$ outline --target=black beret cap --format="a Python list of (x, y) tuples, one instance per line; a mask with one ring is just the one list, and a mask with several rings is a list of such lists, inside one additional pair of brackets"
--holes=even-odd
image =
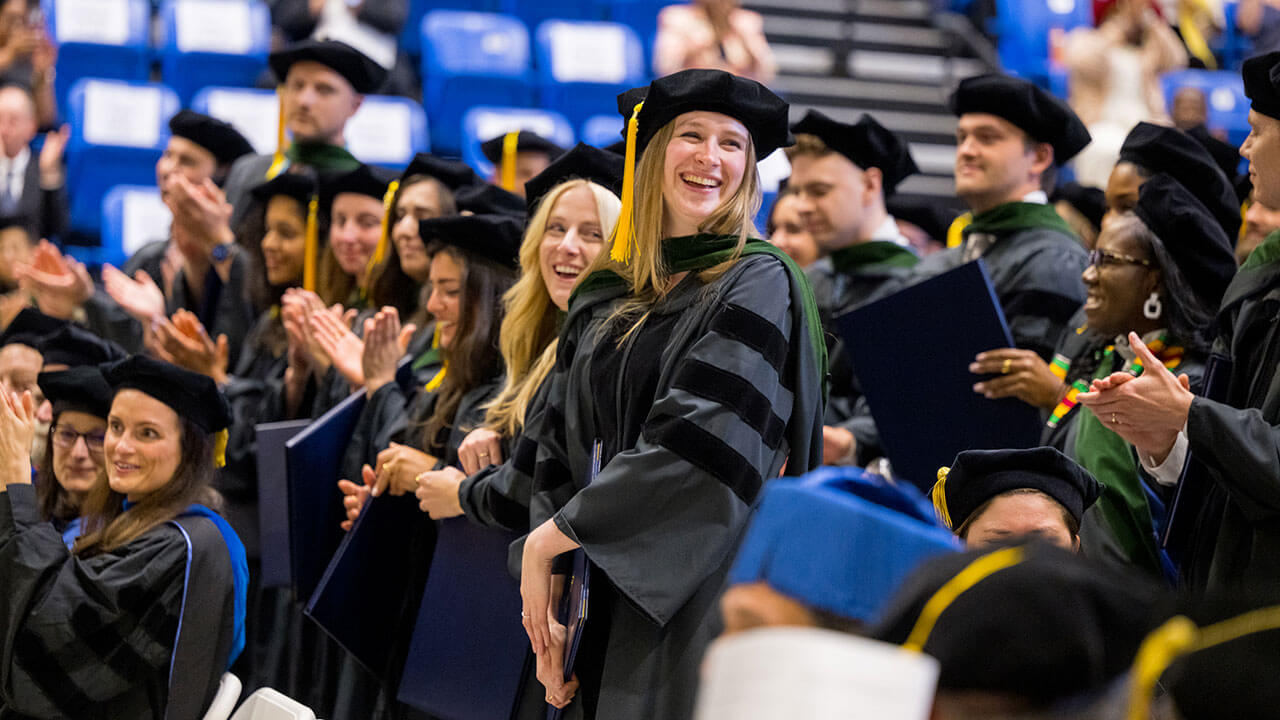
[(167, 405), (211, 435), (227, 428), (231, 420), (228, 403), (211, 378), (147, 356), (136, 355), (105, 367), (103, 374), (115, 392), (125, 389), (135, 389)]
[(539, 201), (558, 185), (574, 179), (584, 179), (599, 185), (620, 196), (624, 164), (623, 156), (585, 144), (581, 143), (574, 147), (525, 184), (525, 196), (528, 209), (531, 214)]
[(1139, 577), (1095, 563), (1082, 556), (1042, 543), (1014, 547), (941, 555), (925, 561), (907, 579), (887, 605), (871, 637), (898, 644), (908, 642), (926, 606), (943, 586), (967, 569), (998, 568), (977, 580), (942, 609), (926, 638), (914, 638), (920, 650), (940, 660), (939, 688), (943, 690), (992, 692), (1018, 696), (1042, 708), (1097, 693), (1126, 671), (1145, 635), (1168, 614), (1170, 603), (1161, 589)]
[[(516, 152), (535, 152), (546, 153), (553, 161), (564, 153), (564, 149), (552, 141), (528, 130), (518, 130)], [(498, 164), (502, 158), (506, 134), (503, 134), (483, 142), (480, 147), (483, 154), (491, 163)]]
[(66, 411), (78, 411), (104, 419), (108, 417), (114, 392), (97, 365), (82, 365), (59, 371), (39, 373), (37, 382), (45, 398), (52, 403), (54, 413), (59, 414)]
[(450, 190), (455, 192), (462, 187), (478, 184), (480, 180), (471, 167), (461, 160), (441, 158), (429, 153), (417, 153), (401, 175), (401, 182), (410, 177), (417, 175), (425, 175), (436, 179)]
[(757, 159), (761, 161), (775, 150), (794, 143), (788, 128), (788, 104), (760, 83), (719, 70), (689, 69), (654, 80), (649, 86), (631, 89), (618, 96), (618, 109), (625, 121), (629, 121), (638, 102), (645, 102), (638, 116), (636, 152), (638, 156), (660, 129), (683, 113), (698, 111), (709, 111), (725, 114), (742, 123), (751, 135)]
[(916, 196), (895, 195), (886, 199), (886, 208), (894, 218), (914, 224), (929, 235), (935, 241), (945, 244), (949, 227), (963, 211), (959, 207), (949, 204), (945, 200), (938, 198), (923, 198)]
[(1034, 140), (1050, 144), (1054, 151), (1054, 162), (1060, 165), (1069, 160), (1090, 143), (1091, 137), (1085, 126), (1066, 103), (1028, 81), (999, 74), (988, 74), (962, 80), (950, 100), (951, 110), (957, 117), (968, 113), (987, 113), (1003, 118), (1024, 131)]
[(0, 346), (11, 344), (23, 344), (38, 350), (41, 339), (63, 327), (67, 322), (44, 314), (32, 308), (23, 308), (14, 318), (0, 335)]
[(910, 154), (907, 144), (893, 132), (884, 127), (873, 118), (865, 114), (854, 124), (841, 123), (816, 110), (809, 110), (801, 120), (790, 127), (793, 133), (815, 135), (830, 149), (844, 156), (860, 168), (879, 168), (883, 176), (883, 191), (886, 196), (891, 195), (903, 179), (919, 171)]
[(363, 195), (383, 201), (392, 178), (388, 171), (368, 165), (361, 165), (353, 170), (343, 173), (325, 174), (320, 177), (319, 204), (322, 211), (328, 211), (337, 195), (347, 193)]
[(1251, 110), (1275, 119), (1280, 119), (1280, 50), (1250, 58), (1243, 63), (1241, 71), (1245, 94), (1251, 101)]
[(935, 506), (944, 523), (955, 531), (985, 502), (1006, 491), (1023, 488), (1039, 490), (1055, 500), (1078, 522), (1086, 509), (1094, 503), (1101, 493), (1101, 485), (1089, 472), (1054, 448), (1040, 447), (1031, 449), (972, 450), (960, 452), (949, 470), (941, 471), (932, 493)]
[(1159, 239), (1199, 299), (1211, 310), (1216, 309), (1237, 269), (1231, 240), (1206, 209), (1187, 189), (1167, 175), (1156, 175), (1143, 183), (1134, 212)]
[(495, 185), (487, 183), (482, 183), (461, 188), (455, 193), (455, 199), (459, 213), (484, 214), (499, 214), (514, 217), (520, 221), (524, 221), (526, 208), (524, 199)]
[(1207, 150), (1229, 181), (1233, 181), (1239, 173), (1241, 158), (1237, 147), (1212, 135), (1204, 125), (1199, 125), (1185, 132)]
[(519, 270), (518, 255), (522, 239), (523, 223), (517, 218), (507, 215), (474, 214), (454, 216), (422, 220), (419, 224), (420, 236), (426, 244), (436, 240), (459, 248), (469, 255), (479, 257), (513, 270)]
[(316, 191), (316, 184), (314, 179), (303, 173), (280, 173), (275, 177), (253, 187), (250, 191), (252, 197), (264, 203), (277, 196), (287, 196), (296, 199), (303, 205), (305, 209), (311, 197)]
[(219, 164), (228, 165), (240, 157), (254, 151), (252, 145), (230, 124), (207, 115), (184, 109), (175, 114), (169, 121), (169, 127), (172, 135), (185, 138), (205, 149), (215, 156)]
[(1051, 199), (1052, 203), (1060, 200), (1065, 201), (1078, 211), (1096, 228), (1100, 228), (1106, 211), (1106, 205), (1105, 192), (1100, 189), (1081, 185), (1075, 182), (1060, 183), (1055, 189)]
[(388, 73), (386, 69), (350, 45), (336, 40), (325, 40), (307, 39), (270, 54), (268, 62), (279, 83), (284, 84), (291, 66), (300, 61), (315, 61), (330, 68), (345, 78), (357, 93), (363, 94), (374, 93), (385, 83)]
[(111, 341), (107, 340), (84, 328), (68, 323), (41, 339), (39, 347), (45, 365), (58, 364), (74, 367), (88, 365), (97, 365), (124, 359), (128, 354), (123, 348)]
[(1207, 150), (1191, 136), (1175, 128), (1140, 122), (1130, 131), (1120, 150), (1119, 161), (1132, 163), (1146, 169), (1148, 175), (1164, 173), (1182, 185), (1207, 208), (1229, 236), (1233, 236), (1238, 232), (1241, 219), (1239, 204), (1230, 181)]

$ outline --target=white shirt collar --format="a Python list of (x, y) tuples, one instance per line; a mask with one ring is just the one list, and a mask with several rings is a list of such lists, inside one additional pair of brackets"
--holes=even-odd
[(894, 243), (904, 247), (909, 247), (909, 242), (907, 238), (903, 236), (893, 216), (887, 215), (885, 220), (875, 229), (870, 238), (871, 241), (886, 241)]
[(1044, 204), (1048, 204), (1048, 196), (1043, 190), (1035, 190), (1023, 196), (1022, 201), (1026, 203)]

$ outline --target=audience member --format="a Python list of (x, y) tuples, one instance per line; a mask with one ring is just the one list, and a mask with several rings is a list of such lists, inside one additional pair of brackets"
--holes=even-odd
[(808, 268), (820, 259), (820, 251), (811, 233), (806, 227), (798, 207), (800, 203), (798, 194), (795, 190), (784, 187), (779, 193), (771, 209), (766, 222), (765, 233), (768, 239), (794, 260), (801, 268)]
[(551, 141), (529, 130), (516, 130), (487, 140), (481, 144), (481, 151), (494, 168), (489, 182), (524, 198), (526, 183), (542, 172), (566, 151)]
[(31, 95), (21, 87), (11, 85), (0, 88), (0, 148), (3, 152), (0, 162), (0, 215), (20, 217), (33, 241), (40, 238), (51, 239), (61, 236), (66, 230), (68, 219), (68, 205), (62, 156), (70, 134), (69, 125), (46, 134), (38, 158), (34, 158), (30, 146), (37, 133), (36, 108)]
[(54, 90), (55, 69), (57, 50), (49, 34), (41, 3), (37, 0), (4, 0), (0, 5), (0, 82), (19, 86), (29, 91), (34, 103), (36, 121), (39, 128), (51, 128), (56, 126), (59, 112)]
[(690, 4), (678, 4), (663, 8), (659, 14), (653, 54), (654, 71), (659, 77), (690, 68), (719, 69), (766, 84), (774, 80), (778, 67), (764, 34), (762, 17), (757, 13), (741, 8), (738, 0), (695, 0)]

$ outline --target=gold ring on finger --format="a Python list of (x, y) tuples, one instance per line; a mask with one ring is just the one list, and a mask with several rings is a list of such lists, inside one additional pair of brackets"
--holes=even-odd
[(1011, 369), (1011, 362), (1012, 362), (1010, 358), (1006, 358), (1003, 362), (1001, 368), (1001, 374), (1008, 375)]

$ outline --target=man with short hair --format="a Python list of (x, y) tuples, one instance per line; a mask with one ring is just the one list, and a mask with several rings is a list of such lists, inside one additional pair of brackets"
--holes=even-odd
[(68, 207), (62, 156), (69, 134), (69, 126), (47, 134), (39, 157), (33, 157), (30, 145), (38, 133), (35, 102), (28, 91), (16, 85), (0, 86), (0, 199), (0, 215), (20, 218), (32, 240), (59, 236), (65, 231), (68, 219)]
[(494, 167), (489, 182), (521, 197), (525, 195), (525, 184), (564, 154), (565, 150), (552, 141), (528, 130), (516, 130), (481, 142), (481, 152)]

